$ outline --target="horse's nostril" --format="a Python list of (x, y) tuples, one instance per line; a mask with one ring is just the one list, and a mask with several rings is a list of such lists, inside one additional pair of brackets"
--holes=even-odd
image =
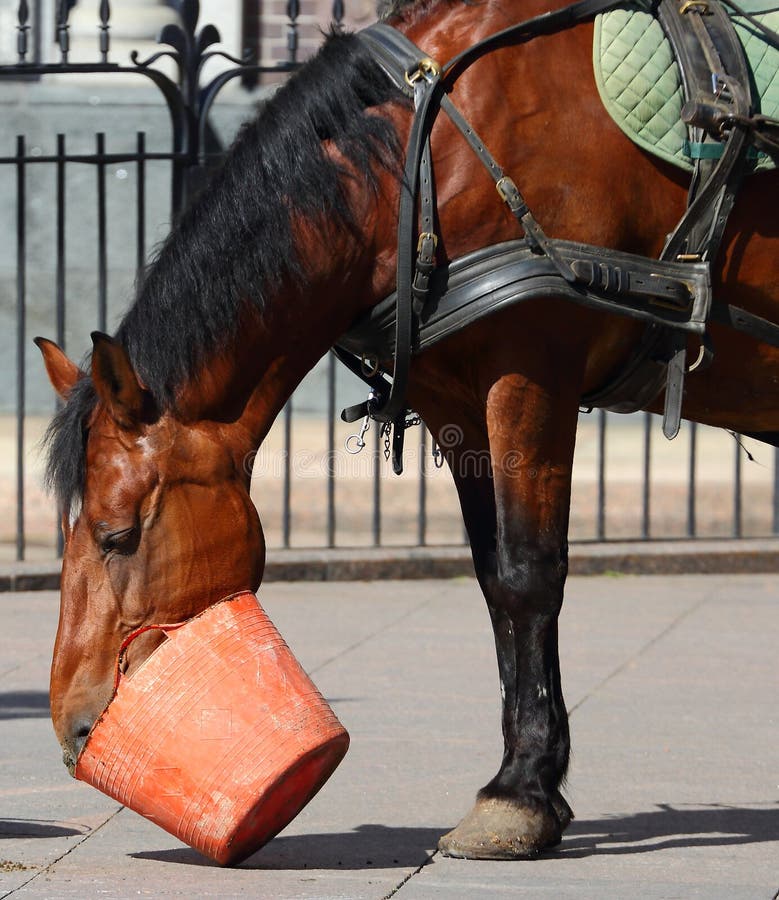
[(62, 743), (63, 749), (63, 762), (68, 769), (71, 775), (75, 775), (75, 768), (78, 756), (82, 750), (86, 742), (87, 737), (93, 724), (93, 720), (85, 718), (74, 722), (69, 734)]
[(72, 735), (72, 745), (74, 749), (76, 758), (82, 750), (93, 724), (92, 721), (84, 719), (76, 723)]
[(63, 753), (62, 760), (71, 775), (75, 777), (75, 769), (78, 757), (83, 748), (90, 730), (91, 726), (88, 720), (82, 720), (74, 724), (68, 735), (62, 742)]

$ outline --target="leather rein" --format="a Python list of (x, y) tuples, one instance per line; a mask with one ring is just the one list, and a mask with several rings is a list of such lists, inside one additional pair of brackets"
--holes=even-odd
[[(412, 355), (420, 346), (420, 327), (434, 323), (448, 288), (435, 289), (437, 239), (429, 136), (439, 109), (449, 117), (495, 182), (496, 190), (522, 229), (525, 239), (512, 243), (514, 270), (528, 285), (515, 300), (557, 292), (589, 307), (606, 308), (650, 321), (651, 339), (644, 341), (654, 350), (660, 336), (674, 335), (668, 363), (659, 365), (646, 403), (662, 388), (662, 377), (669, 369), (666, 408), (666, 433), (678, 431), (687, 333), (697, 333), (703, 342), (712, 305), (708, 254), (682, 255), (677, 251), (686, 247), (679, 228), (674, 232), (674, 257), (658, 260), (547, 238), (513, 180), (505, 173), (447, 94), (458, 77), (478, 58), (499, 47), (521, 43), (574, 26), (620, 4), (621, 0), (583, 0), (529, 19), (489, 36), (441, 66), (393, 27), (378, 22), (358, 34), (402, 93), (413, 99), (415, 111), (407, 148), (399, 206), (396, 293), (344, 335), (333, 349), (336, 356), (371, 388), (367, 401), (342, 411), (342, 419), (351, 422), (364, 417), (363, 435), (371, 419), (380, 422), (388, 442), (391, 428), (393, 470), (401, 473), (404, 431), (409, 424), (406, 397)], [(384, 350), (391, 343), (394, 362), (391, 383), (378, 366), (379, 352), (364, 353), (366, 330), (384, 313)], [(733, 128), (731, 154), (737, 162), (747, 152), (743, 129)], [(779, 347), (779, 327), (761, 319), (758, 324), (762, 340)], [(753, 316), (729, 306), (723, 319), (737, 328)], [(388, 303), (394, 319), (394, 341), (386, 340)], [(462, 270), (478, 252), (460, 260)], [(729, 160), (728, 178), (735, 162)], [(671, 386), (671, 373), (678, 381)], [(450, 267), (457, 273), (457, 261)]]

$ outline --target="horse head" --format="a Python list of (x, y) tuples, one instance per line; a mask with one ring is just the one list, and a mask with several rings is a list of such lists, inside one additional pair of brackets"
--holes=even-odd
[[(52, 717), (68, 763), (72, 766), (90, 728), (111, 696), (118, 650), (125, 635), (146, 624), (181, 622), (234, 591), (257, 588), (264, 565), (264, 540), (249, 494), (250, 461), (295, 387), (362, 310), (391, 290), (393, 254), (382, 249), (373, 213), (385, 193), (394, 207), (399, 192), (398, 145), (393, 121), (372, 111), (391, 107), (399, 118), (403, 113), (396, 88), (352, 35), (335, 38), (247, 124), (193, 203), (184, 210), (138, 282), (136, 296), (113, 338), (95, 334), (90, 370), (82, 373), (51, 341), (38, 341), (52, 384), (64, 402), (49, 431), (49, 481), (62, 503), (65, 540), (60, 620), (51, 677)], [(146, 633), (132, 644), (128, 665), (137, 666), (156, 644)], [(394, 223), (385, 215), (379, 233), (395, 234)]]
[[(118, 651), (124, 636), (145, 624), (178, 622), (194, 615), (216, 600), (240, 589), (257, 589), (264, 564), (264, 542), (259, 520), (248, 491), (249, 475), (228, 431), (236, 425), (204, 421), (184, 424), (168, 411), (162, 411), (136, 374), (122, 345), (112, 338), (95, 333), (90, 374), (81, 371), (52, 341), (37, 339), (51, 383), (65, 405), (52, 426), (49, 473), (63, 505), (64, 548), (60, 614), (50, 684), (52, 718), (65, 763), (71, 770), (92, 726), (112, 696)], [(133, 642), (125, 662), (129, 671), (137, 667), (162, 639), (153, 631)], [(79, 440), (57, 441), (57, 431), (78, 432)]]

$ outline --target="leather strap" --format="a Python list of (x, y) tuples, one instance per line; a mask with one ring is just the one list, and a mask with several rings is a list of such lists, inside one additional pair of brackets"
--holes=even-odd
[(567, 6), (536, 16), (498, 32), (463, 51), (447, 63), (442, 69), (442, 77), (448, 81), (452, 81), (480, 57), (491, 51), (503, 46), (520, 44), (542, 35), (550, 34), (565, 30), (593, 18), (600, 13), (620, 5), (623, 0), (580, 0)]
[(712, 309), (710, 317), (712, 321), (725, 325), (750, 336), (760, 342), (779, 348), (779, 325), (735, 306), (718, 303)]
[(753, 15), (748, 12), (733, 0), (722, 0), (720, 1), (730, 8), (740, 17), (748, 21), (752, 27), (761, 32), (764, 39), (776, 49), (779, 49), (779, 33), (769, 28), (763, 24)]
[(418, 316), (422, 313), (429, 293), (430, 277), (436, 266), (436, 255), (438, 239), (435, 229), (435, 213), (434, 184), (429, 136), (424, 144), (420, 165), (419, 206), (420, 230), (417, 247), (414, 278), (412, 285), (414, 315)]
[[(662, 0), (658, 9), (658, 17), (680, 63), (686, 100), (683, 117), (693, 127), (693, 141), (722, 145), (722, 133), (708, 134), (699, 123), (705, 122), (698, 113), (710, 107), (720, 108), (737, 117), (748, 117), (750, 112), (749, 76), (742, 48), (728, 15), (716, 0), (706, 0), (706, 10), (696, 4), (678, 5), (677, 0)], [(697, 159), (687, 210), (667, 242), (660, 258), (674, 259), (683, 254), (714, 261), (742, 176), (749, 131), (743, 126), (731, 123), (724, 149), (718, 160)]]
[[(393, 423), (393, 467), (396, 472), (402, 471), (401, 457), (406, 411), (405, 401), (412, 350), (415, 310), (422, 311), (427, 290), (426, 280), (433, 268), (435, 245), (419, 243), (417, 267), (413, 262), (414, 222), (420, 179), (420, 167), (438, 109), (444, 94), (444, 79), (449, 87), (462, 72), (481, 55), (502, 45), (520, 43), (542, 34), (557, 32), (591, 18), (599, 12), (618, 5), (619, 0), (580, 0), (564, 8), (529, 19), (495, 34), (463, 51), (442, 68), (422, 66), (428, 59), (414, 44), (398, 31), (383, 23), (376, 23), (359, 33), (393, 80), (408, 97), (413, 92), (415, 112), (407, 148), (398, 219), (397, 300), (393, 378), (389, 396), (369, 414), (376, 420)], [(522, 223), (528, 235), (532, 234), (533, 220), (526, 218)]]
[(530, 245), (539, 252), (550, 258), (563, 278), (570, 283), (577, 281), (577, 277), (570, 267), (557, 253), (554, 242), (547, 238), (541, 227), (532, 214), (524, 198), (514, 182), (497, 163), (477, 133), (470, 124), (462, 115), (448, 96), (444, 95), (441, 100), (441, 107), (466, 140), (473, 151), (495, 182), (497, 191), (521, 226)]
[[(483, 248), (440, 266), (431, 278), (430, 299), (416, 330), (415, 352), (421, 352), (484, 316), (517, 303), (549, 296), (561, 297), (593, 309), (623, 315), (653, 324), (661, 323), (700, 336), (704, 334), (711, 298), (708, 264), (660, 261), (579, 243), (554, 240), (556, 252), (570, 268), (599, 273), (589, 282), (572, 284), (563, 279), (550, 258), (535, 251), (525, 238)], [(386, 359), (394, 354), (395, 294), (374, 305), (339, 340), (339, 346), (356, 354), (365, 353)], [(687, 302), (680, 302), (683, 291)]]
[[(680, 3), (676, 0), (660, 0), (658, 18), (671, 43), (680, 66), (686, 103), (681, 116), (692, 129), (692, 141), (721, 144), (722, 135), (713, 122), (706, 128), (712, 110), (721, 109), (743, 119), (751, 114), (749, 76), (742, 48), (729, 17), (717, 0)], [(743, 175), (748, 143), (748, 128), (732, 122), (720, 159), (696, 158), (686, 212), (669, 238), (661, 254), (661, 259), (688, 259), (714, 261)], [(667, 336), (670, 352), (662, 431), (669, 440), (677, 435), (680, 427), (686, 364), (686, 340), (676, 332)]]
[(391, 386), (384, 373), (379, 370), (374, 374), (367, 374), (364, 368), (361, 357), (347, 349), (336, 344), (330, 349), (336, 358), (371, 389), (371, 399), (344, 409), (341, 413), (341, 420), (348, 423), (354, 422), (370, 414), (372, 408), (377, 402), (379, 406), (389, 394)]
[(684, 380), (686, 365), (686, 335), (679, 332), (674, 332), (671, 341), (672, 354), (667, 365), (667, 372), (663, 419), (663, 435), (670, 440), (675, 438), (680, 430)]
[[(685, 309), (690, 303), (676, 278), (649, 273), (654, 280), (641, 290), (641, 267), (624, 270), (608, 262), (616, 253), (604, 249), (596, 260), (560, 255), (561, 242), (546, 238), (512, 179), (508, 178), (446, 93), (458, 76), (483, 55), (499, 47), (520, 44), (541, 35), (562, 31), (620, 4), (620, 0), (581, 0), (575, 3), (513, 25), (464, 50), (440, 68), (400, 32), (380, 22), (359, 33), (380, 64), (404, 94), (414, 99), (415, 111), (407, 149), (398, 220), (397, 284), (394, 313), (394, 368), (391, 386), (384, 377), (370, 401), (348, 410), (351, 415), (366, 414), (393, 427), (393, 468), (402, 471), (401, 455), (406, 419), (405, 395), (419, 317), (424, 314), (434, 271), (437, 240), (434, 229), (435, 206), (429, 136), (440, 108), (450, 117), (494, 180), (499, 193), (521, 225), (529, 248), (553, 265), (556, 275), (580, 294), (583, 289), (607, 292), (607, 298), (590, 297), (591, 302), (618, 303), (620, 295), (658, 297), (672, 309), (676, 305), (681, 316), (673, 328), (652, 324), (626, 380), (635, 386), (640, 371), (651, 365), (653, 390), (668, 360), (664, 430), (670, 438), (679, 430), (685, 368), (684, 328), (695, 322), (695, 330), (704, 328), (711, 295), (706, 288), (703, 319), (693, 316), (685, 327)], [(661, 20), (683, 61), (682, 69), (688, 98), (695, 96), (697, 115), (706, 104), (700, 102), (701, 71), (709, 77), (714, 70), (728, 92), (729, 132), (721, 159), (698, 161), (687, 211), (667, 243), (661, 257), (669, 266), (678, 258), (702, 259), (708, 285), (708, 262), (715, 254), (736, 195), (750, 132), (761, 130), (771, 145), (773, 123), (757, 123), (750, 113), (743, 55), (730, 22), (715, 0), (705, 0), (714, 11), (713, 21), (702, 22), (697, 1), (680, 9), (673, 0), (661, 0)], [(678, 18), (688, 9), (695, 20), (692, 29), (679, 28)], [(419, 200), (420, 227), (418, 242), (414, 224)], [(702, 127), (692, 136), (710, 142)], [(656, 323), (665, 320), (649, 313), (648, 318)], [(690, 51), (691, 33), (696, 47)], [(724, 48), (724, 63), (718, 48)], [(621, 312), (635, 313), (625, 306)], [(712, 95), (715, 108), (719, 97)]]
[[(651, 322), (627, 363), (605, 389), (597, 390), (582, 398), (582, 404), (628, 413), (646, 407), (659, 393), (665, 381), (668, 353), (663, 334), (669, 325), (704, 339), (707, 320), (728, 326), (772, 347), (779, 347), (779, 325), (735, 306), (719, 303), (709, 310), (710, 286), (706, 263), (663, 262), (558, 240), (558, 251), (574, 268), (588, 258), (602, 266), (605, 253), (609, 253), (609, 268), (636, 274), (643, 268), (645, 279), (677, 280), (693, 287), (693, 308), (683, 313), (672, 304), (657, 306), (652, 291), (622, 294), (603, 293), (603, 282), (595, 282), (588, 289), (564, 283), (549, 259), (534, 253), (523, 239), (476, 250), (439, 268), (431, 280), (431, 299), (419, 326), (417, 349), (423, 351), (483, 317), (513, 304), (547, 296), (561, 296), (589, 307)], [(372, 308), (341, 337), (333, 352), (376, 393), (388, 392), (390, 384), (382, 374), (365, 375), (359, 356), (366, 350), (377, 357), (393, 355), (395, 300), (394, 293)], [(353, 421), (367, 414), (363, 403), (347, 421)], [(625, 290), (634, 290), (636, 278), (621, 280)], [(649, 376), (645, 365), (652, 363)]]

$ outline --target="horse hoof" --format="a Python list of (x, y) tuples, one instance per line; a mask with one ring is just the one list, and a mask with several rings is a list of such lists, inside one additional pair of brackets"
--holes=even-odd
[(552, 806), (560, 822), (560, 839), (554, 844), (550, 844), (549, 848), (558, 846), (562, 841), (562, 835), (574, 817), (574, 813), (568, 803), (559, 791), (556, 791), (551, 800)]
[(532, 810), (504, 798), (478, 798), (474, 807), (455, 829), (440, 838), (438, 848), (444, 855), (458, 858), (504, 860), (533, 859), (543, 850), (558, 845), (562, 835), (561, 823), (556, 813)]
[(552, 798), (551, 802), (555, 812), (560, 820), (561, 830), (563, 833), (570, 823), (575, 817), (571, 807), (559, 791), (556, 791)]

